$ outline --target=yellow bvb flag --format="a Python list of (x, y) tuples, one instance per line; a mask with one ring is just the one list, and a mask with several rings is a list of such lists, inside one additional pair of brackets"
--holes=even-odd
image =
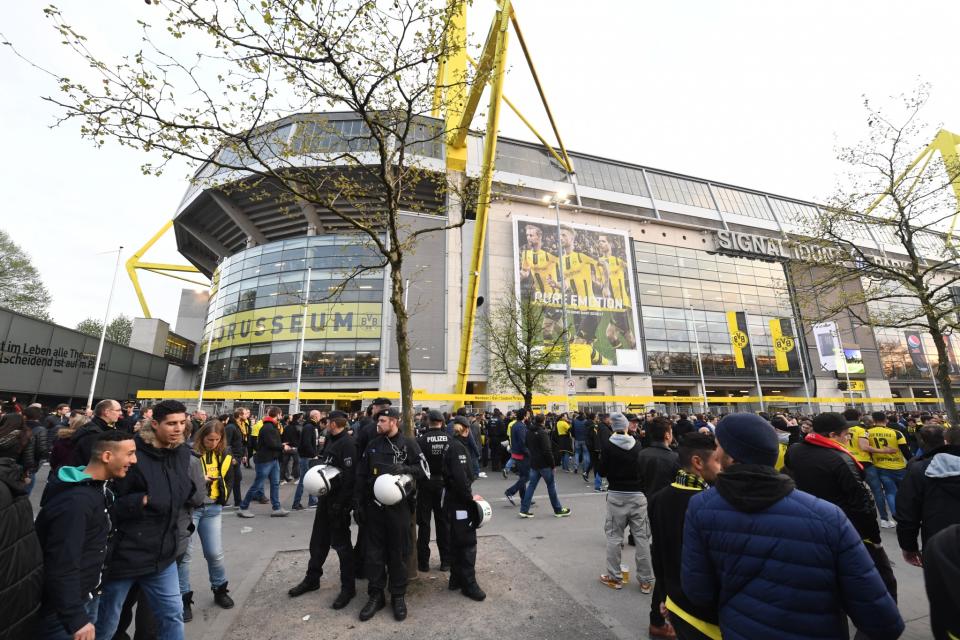
[(773, 343), (776, 366), (777, 371), (787, 372), (796, 366), (798, 366), (796, 348), (796, 340), (793, 334), (793, 327), (790, 318), (774, 318), (769, 321), (770, 330)]
[(747, 332), (746, 317), (744, 312), (728, 311), (726, 315), (729, 334), (736, 365), (736, 368), (741, 369), (746, 368), (746, 361), (751, 359), (749, 340)]

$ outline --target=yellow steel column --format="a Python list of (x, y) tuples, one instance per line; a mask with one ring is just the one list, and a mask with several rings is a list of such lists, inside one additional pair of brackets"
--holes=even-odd
[[(511, 0), (503, 0), (496, 17), (496, 27), (498, 31), (489, 100), (487, 125), (483, 156), (481, 180), (478, 197), (471, 265), (469, 275), (461, 340), (455, 393), (465, 394), (469, 370), (471, 349), (473, 340), (480, 272), (482, 268), (487, 222), (491, 196), (503, 86), (507, 50), (509, 19), (511, 8)], [(457, 401), (455, 407), (461, 406), (463, 401)]]
[(449, 54), (443, 61), (438, 72), (438, 88), (435, 92), (435, 103), (439, 95), (443, 96), (445, 127), (445, 134), (447, 139), (446, 152), (446, 164), (448, 170), (465, 171), (467, 163), (467, 144), (453, 145), (450, 140), (455, 137), (463, 115), (466, 91), (467, 50), (466, 5), (465, 0), (450, 0), (448, 6), (451, 13), (450, 24), (447, 34), (447, 45)]

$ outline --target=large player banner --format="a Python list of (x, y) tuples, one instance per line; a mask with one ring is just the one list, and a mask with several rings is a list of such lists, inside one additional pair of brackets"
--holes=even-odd
[[(546, 307), (543, 332), (546, 340), (562, 331), (562, 308), (565, 302), (572, 368), (602, 372), (642, 372), (644, 368), (638, 328), (638, 311), (632, 275), (633, 269), (632, 252), (629, 237), (621, 231), (575, 224), (562, 223), (558, 234), (556, 222), (531, 218), (514, 218), (515, 287), (518, 298)], [(553, 368), (564, 369), (563, 363)]]

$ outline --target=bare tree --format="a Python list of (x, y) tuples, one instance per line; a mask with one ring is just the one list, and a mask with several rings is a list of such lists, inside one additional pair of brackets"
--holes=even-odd
[[(290, 211), (310, 209), (332, 214), (341, 226), (364, 240), (380, 259), (353, 269), (345, 280), (372, 269), (387, 269), (390, 308), (394, 313), (405, 433), (413, 431), (408, 313), (404, 305), (404, 262), (424, 234), (445, 232), (463, 224), (469, 202), (456, 180), (448, 180), (441, 162), (428, 163), (422, 158), (440, 159), (448, 131), (437, 121), (429, 118), (438, 64), (458, 45), (449, 33), (458, 4), (425, 0), (265, 0), (255, 5), (234, 0), (162, 0), (145, 11), (142, 29), (142, 49), (117, 60), (102, 59), (88, 40), (54, 6), (44, 9), (69, 51), (87, 62), (91, 75), (83, 79), (59, 78), (59, 93), (46, 99), (62, 109), (61, 123), (79, 122), (81, 135), (98, 145), (111, 141), (151, 154), (143, 166), (144, 174), (159, 174), (173, 158), (185, 159), (200, 167), (193, 180), (202, 187), (276, 201)], [(433, 215), (436, 223), (413, 228), (405, 223), (401, 211)], [(341, 110), (353, 113), (361, 126), (346, 127), (339, 121), (316, 111)], [(297, 114), (297, 133), (289, 138), (290, 116)]]
[[(820, 245), (815, 266), (797, 283), (802, 315), (816, 321), (847, 313), (862, 326), (915, 330), (932, 336), (938, 362), (934, 374), (952, 423), (958, 420), (946, 341), (956, 326), (957, 304), (951, 290), (960, 280), (957, 248), (947, 234), (959, 209), (953, 190), (960, 177), (960, 167), (937, 156), (919, 165), (914, 163), (935, 133), (920, 122), (920, 115), (929, 94), (924, 87), (903, 99), (903, 113), (896, 121), (866, 101), (869, 138), (858, 146), (843, 150), (840, 157), (850, 168), (849, 183), (839, 190), (803, 233)], [(889, 252), (876, 250), (873, 238), (893, 249)]]
[[(549, 319), (550, 309), (527, 296), (518, 297), (511, 293), (478, 318), (481, 331), (476, 343), (490, 356), (490, 367), (489, 378), (496, 387), (514, 390), (524, 398), (524, 405), (528, 410), (532, 405), (533, 394), (547, 391), (546, 379), (553, 365), (563, 363), (568, 332), (560, 324)], [(545, 330), (545, 323), (554, 328)]]

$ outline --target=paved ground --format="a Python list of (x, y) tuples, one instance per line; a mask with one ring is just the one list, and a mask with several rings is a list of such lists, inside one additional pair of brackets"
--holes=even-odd
[[(603, 532), (604, 496), (596, 493), (576, 475), (560, 473), (558, 480), (562, 503), (573, 510), (570, 518), (554, 519), (543, 485), (539, 486), (534, 520), (522, 520), (501, 495), (507, 484), (498, 473), (477, 481), (474, 488), (494, 504), (494, 518), (482, 531), (477, 567), (480, 584), (488, 594), (488, 600), (478, 604), (445, 589), (446, 575), (435, 571), (422, 575), (408, 596), (409, 618), (405, 623), (394, 622), (388, 608), (361, 628), (356, 615), (363, 603), (363, 593), (342, 613), (327, 608), (338, 590), (335, 556), (329, 558), (321, 591), (292, 600), (284, 592), (302, 578), (313, 511), (295, 512), (285, 519), (268, 518), (269, 505), (252, 507), (258, 518), (246, 520), (225, 512), (223, 532), (230, 591), (238, 606), (228, 612), (214, 607), (207, 581), (205, 563), (198, 557), (190, 571), (196, 601), (194, 621), (186, 625), (189, 640), (297, 639), (323, 637), (346, 639), (364, 636), (399, 638), (501, 638), (519, 635), (512, 624), (522, 625), (519, 637), (560, 639), (573, 638), (645, 639), (651, 598), (640, 594), (636, 583), (620, 591), (609, 590), (596, 579), (604, 568), (605, 548)], [(931, 637), (921, 570), (902, 562), (893, 530), (883, 530), (884, 542), (898, 578), (900, 608), (908, 627), (902, 639), (926, 640)], [(289, 508), (294, 486), (281, 487), (282, 504)], [(39, 482), (33, 496), (35, 507), (44, 486)], [(624, 561), (633, 570), (632, 553), (624, 552)], [(362, 593), (366, 583), (357, 583)]]

